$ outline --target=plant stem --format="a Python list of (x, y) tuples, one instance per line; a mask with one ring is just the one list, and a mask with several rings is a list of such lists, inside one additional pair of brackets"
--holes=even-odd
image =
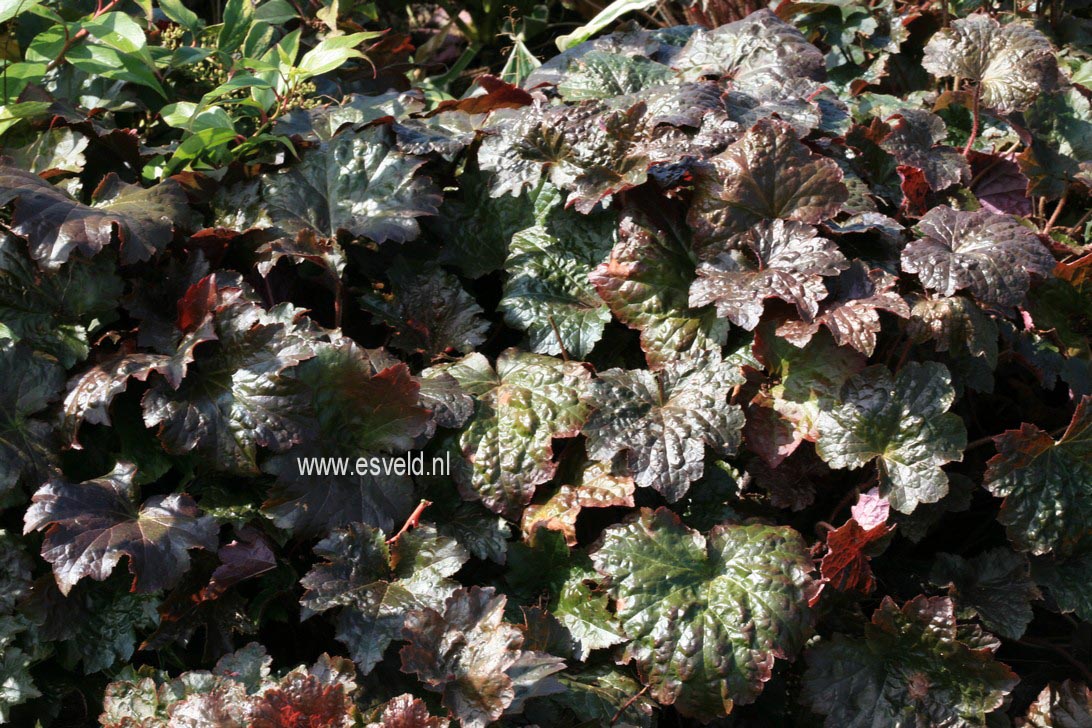
[[(66, 28), (66, 39), (56, 58), (51, 61), (47, 64), (47, 71), (52, 70), (62, 63), (66, 54), (74, 45), (88, 36), (89, 34), (86, 29), (82, 29), (72, 36), (67, 36), (67, 25)], [(103, 14), (112, 10), (115, 6), (119, 4), (120, 0), (112, 0), (107, 5), (103, 6), (100, 4), (92, 15), (92, 19), (96, 18)]]
[(1051, 230), (1065, 206), (1069, 195), (1069, 188), (1067, 187), (1055, 208), (1051, 216), (1043, 228), (1043, 234), (1047, 234)]
[(981, 85), (979, 82), (975, 87), (972, 98), (972, 116), (973, 114), (971, 134), (963, 151), (965, 157), (969, 154), (971, 150), (979, 132), (980, 118), (980, 107)]
[(1026, 636), (1015, 642), (1027, 646), (1050, 650), (1074, 667), (1082, 676), (1086, 682), (1092, 682), (1092, 670), (1089, 670), (1088, 666), (1074, 657), (1065, 649), (1046, 640)]

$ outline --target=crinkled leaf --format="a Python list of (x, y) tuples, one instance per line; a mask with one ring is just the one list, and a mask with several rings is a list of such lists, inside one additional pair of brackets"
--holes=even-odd
[(216, 466), (241, 472), (258, 472), (256, 461), (258, 446), (282, 452), (299, 441), (313, 426), (307, 411), (304, 385), (286, 371), (314, 355), (313, 341), (299, 323), (302, 314), (290, 307), (266, 311), (243, 296), (242, 290), (213, 281), (196, 285), (216, 287), (211, 323), (219, 346), (190, 365), (188, 374), (176, 390), (165, 379), (156, 381), (143, 398), (144, 420), (147, 427), (159, 426), (159, 438), (170, 453), (181, 453), (193, 450), (211, 456)]
[[(564, 687), (565, 691), (547, 697), (530, 706), (527, 711), (529, 718), (535, 720), (540, 724), (573, 725), (599, 725), (608, 724), (618, 719), (615, 725), (631, 726), (635, 728), (652, 728), (655, 702), (642, 692), (641, 685), (627, 673), (610, 666), (595, 666), (577, 673), (567, 671), (559, 676), (559, 681)], [(572, 716), (572, 723), (559, 722), (559, 713)]]
[(751, 232), (743, 236), (737, 248), (714, 251), (707, 248), (705, 252), (706, 259), (697, 270), (698, 277), (691, 286), (689, 302), (691, 306), (716, 305), (718, 315), (727, 318), (744, 329), (751, 330), (757, 326), (763, 311), (765, 299), (776, 297), (794, 305), (802, 319), (810, 322), (818, 311), (820, 298), (827, 295), (823, 277), (835, 275), (849, 265), (833, 241), (818, 236), (815, 228), (800, 223), (775, 220), (756, 224)]
[(803, 701), (814, 710), (827, 716), (824, 725), (830, 728), (866, 728), (883, 725), (946, 725), (962, 727), (985, 725), (985, 715), (1000, 706), (1006, 694), (1015, 686), (1018, 677), (1004, 664), (994, 660), (991, 648), (963, 642), (957, 630), (953, 604), (949, 598), (918, 596), (900, 608), (886, 596), (860, 638), (838, 633), (808, 650), (808, 667), (803, 679)]
[(184, 494), (151, 496), (138, 508), (133, 480), (135, 467), (121, 462), (113, 471), (104, 477), (76, 484), (59, 477), (52, 478), (38, 489), (26, 514), (24, 533), (46, 529), (41, 556), (52, 565), (59, 590), (66, 595), (79, 580), (86, 576), (101, 582), (108, 577), (123, 555), (129, 557), (129, 570), (134, 576), (133, 589), (147, 592), (173, 585), (190, 566), (188, 550), (192, 548), (216, 549), (217, 527), (211, 516), (201, 516), (192, 498)]
[(367, 453), (408, 449), (425, 429), (429, 420), (429, 412), (419, 404), (420, 386), (411, 375), (407, 366), (382, 350), (364, 350), (348, 338), (337, 338), (330, 344), (313, 344), (314, 357), (302, 364), (297, 371), (299, 381), (307, 387), (311, 396), (311, 408), (315, 414), (322, 437), (324, 449), (362, 456)]
[(367, 724), (367, 728), (447, 728), (449, 722), (443, 718), (432, 716), (429, 711), (428, 706), (421, 700), (407, 693), (393, 698), (383, 705), (382, 710), (376, 721)]
[(588, 217), (555, 208), (539, 225), (517, 232), (512, 238), (505, 267), (509, 274), (504, 290), (504, 296), (498, 305), (509, 325), (527, 330), (532, 351), (545, 354), (565, 353), (579, 359), (585, 358), (600, 338), (611, 317), (610, 310), (597, 294), (588, 276), (608, 255), (614, 241), (617, 219), (610, 213)]
[(1017, 158), (1020, 170), (1031, 180), (1027, 194), (1042, 195), (1052, 198), (1061, 197), (1069, 185), (1079, 182), (1092, 188), (1092, 104), (1076, 87), (1070, 87), (1051, 94), (1044, 93), (1037, 96), (1025, 113), (1025, 119), (1032, 136), (1031, 143)]
[(89, 261), (76, 257), (55, 271), (43, 271), (21, 251), (12, 237), (0, 238), (0, 322), (15, 339), (55, 357), (66, 368), (88, 356), (90, 334), (97, 332), (100, 327), (116, 318), (116, 311), (123, 289), (123, 283), (116, 273), (116, 260), (110, 255), (102, 254)]
[(921, 298), (913, 302), (908, 330), (909, 335), (917, 341), (934, 340), (937, 351), (949, 351), (955, 353), (964, 353), (985, 359), (991, 368), (996, 366), (998, 351), (998, 329), (994, 320), (969, 299), (961, 296), (955, 296), (950, 298)]
[(597, 576), (590, 568), (572, 568), (568, 577), (557, 591), (557, 602), (554, 606), (554, 614), (571, 636), (573, 644), (573, 656), (578, 659), (586, 659), (589, 651), (607, 648), (626, 641), (626, 635), (610, 608), (607, 591), (589, 586), (588, 582)]
[(1055, 263), (1053, 257), (1034, 232), (1007, 215), (1000, 215), (984, 210), (976, 212), (958, 211), (946, 206), (938, 206), (929, 211), (918, 224), (922, 237), (910, 242), (902, 251), (902, 270), (911, 273), (916, 273), (924, 286), (944, 296), (953, 296), (958, 290), (967, 289), (981, 302), (1007, 308), (1016, 305), (1023, 299), (1030, 282), (1029, 272), (1044, 276), (1050, 275)]
[(468, 278), (477, 278), (503, 267), (508, 254), (509, 241), (516, 232), (535, 224), (534, 200), (548, 186), (544, 184), (525, 195), (490, 197), (485, 173), (468, 170), (461, 175), (459, 190), (445, 195), (443, 204), (436, 218), (425, 222), (426, 231), (435, 229), (447, 243), (441, 254), (441, 261), (457, 266)]
[(684, 714), (705, 721), (729, 713), (735, 704), (753, 703), (771, 676), (775, 658), (792, 659), (810, 634), (812, 616), (807, 602), (815, 586), (811, 576), (812, 565), (802, 538), (791, 528), (760, 525), (725, 525), (716, 527), (706, 536), (686, 528), (671, 511), (643, 509), (635, 520), (608, 528), (592, 558), (596, 569), (610, 578), (611, 592), (617, 599), (617, 615), (630, 639), (625, 658), (635, 659), (643, 681), (651, 687), (650, 694), (662, 704), (673, 704)]
[(694, 309), (689, 307), (689, 290), (694, 278), (695, 259), (686, 240), (680, 238), (676, 230), (661, 230), (629, 213), (621, 222), (618, 238), (607, 262), (601, 264), (590, 273), (590, 281), (623, 324), (641, 331), (641, 342), (650, 368), (659, 369), (672, 359), (720, 346), (725, 341), (728, 323), (716, 317), (712, 309)]
[(36, 688), (30, 673), (30, 668), (35, 662), (34, 657), (18, 647), (7, 647), (0, 658), (0, 721), (5, 722), (10, 721), (10, 709), (27, 701), (41, 696), (41, 692)]
[(1009, 112), (1023, 109), (1043, 91), (1050, 91), (1056, 86), (1058, 73), (1054, 52), (1047, 38), (1037, 30), (1020, 22), (1012, 22), (1002, 25), (987, 14), (976, 14), (953, 20), (948, 28), (941, 29), (925, 46), (925, 54), (921, 62), (923, 68), (936, 76), (953, 76), (976, 83), (984, 105), (1002, 112)]
[(627, 109), (610, 110), (595, 102), (587, 102), (577, 107), (532, 105), (520, 109), (495, 112), (492, 118), (494, 132), (483, 139), (478, 158), (481, 169), (495, 172), (491, 195), (520, 194), (524, 189), (536, 187), (545, 176), (558, 188), (568, 191), (567, 203), (586, 214), (607, 196), (644, 183), (650, 162), (646, 148), (645, 103), (639, 102)]
[(831, 336), (824, 333), (815, 336), (805, 347), (800, 348), (760, 329), (762, 335), (756, 339), (756, 354), (764, 366), (771, 381), (755, 399), (755, 403), (768, 405), (790, 424), (796, 438), (813, 442), (819, 439), (818, 421), (822, 412), (828, 410), (838, 402), (842, 387), (849, 378), (861, 371), (865, 365), (865, 357), (854, 351), (837, 345)]
[(469, 557), (453, 539), (438, 535), (432, 526), (422, 525), (402, 536), (391, 546), (385, 543), (382, 531), (357, 522), (334, 532), (315, 546), (315, 553), (323, 559), (300, 580), (306, 591), (301, 599), (304, 619), (315, 613), (340, 607), (337, 636), (347, 647), (361, 672), (366, 675), (379, 663), (387, 646), (401, 635), (403, 619), (409, 611), (426, 607), (441, 608), (444, 600), (459, 586), (447, 578), (455, 573)]
[(1068, 679), (1059, 684), (1051, 683), (1046, 686), (1029, 708), (1025, 718), (1016, 724), (1021, 728), (1078, 728), (1092, 724), (1092, 690), (1085, 684)]
[(115, 234), (120, 242), (120, 261), (127, 264), (147, 260), (170, 241), (175, 226), (186, 228), (190, 210), (181, 185), (170, 179), (148, 189), (124, 183), (114, 174), (107, 175), (96, 189), (92, 206), (83, 205), (63, 191), (30, 172), (4, 165), (0, 170), (0, 206), (17, 201), (11, 223), (12, 231), (28, 240), (32, 256), (43, 268), (55, 270), (63, 264), (74, 250), (90, 258), (113, 242)]
[[(277, 477), (261, 510), (278, 527), (299, 535), (317, 535), (354, 522), (361, 522), (391, 533), (414, 508), (414, 480), (407, 475), (366, 472), (358, 475), (355, 469), (357, 454), (348, 457), (343, 449), (332, 451), (322, 443), (297, 446), (283, 454), (274, 456), (263, 464), (263, 470)], [(325, 472), (316, 468), (309, 473), (301, 472), (300, 460), (307, 462), (337, 462), (338, 466), (327, 464)]]
[(928, 111), (908, 108), (902, 110), (888, 120), (891, 131), (880, 144), (883, 149), (893, 155), (900, 165), (910, 166), (921, 171), (929, 187), (935, 191), (946, 189), (970, 174), (969, 165), (959, 152), (943, 145), (948, 135), (946, 126), (940, 117)]
[(909, 307), (896, 290), (897, 278), (879, 269), (871, 269), (860, 260), (854, 260), (840, 274), (825, 281), (829, 294), (819, 305), (818, 313), (811, 322), (801, 321), (786, 321), (777, 328), (776, 334), (798, 346), (805, 346), (822, 326), (826, 326), (839, 346), (849, 346), (867, 356), (872, 356), (881, 327), (879, 311), (884, 310), (903, 318), (910, 317)]
[(291, 234), (308, 229), (323, 237), (334, 237), (340, 229), (356, 237), (366, 237), (380, 243), (387, 241), (401, 242), (418, 237), (419, 227), (416, 218), (437, 213), (440, 197), (430, 179), (417, 173), (425, 159), (406, 155), (396, 149), (389, 130), (381, 125), (358, 133), (345, 132), (303, 153), (299, 163), (262, 178), (260, 199), (271, 224)]
[(594, 50), (584, 54), (569, 67), (563, 81), (558, 86), (558, 91), (566, 101), (579, 101), (587, 99), (602, 99), (630, 94), (652, 87), (666, 84), (674, 79), (675, 74), (669, 67), (645, 57)]
[(536, 486), (552, 478), (557, 465), (552, 459), (552, 438), (575, 436), (587, 417), (587, 405), (581, 398), (591, 376), (581, 364), (509, 349), (501, 354), (494, 369), (480, 353), (474, 353), (456, 363), (435, 368), (450, 374), (477, 399), (477, 410), (461, 434), (459, 442), (465, 461), (454, 473), (466, 495), (480, 500), (491, 510), (514, 519), (530, 501)]
[(820, 414), (817, 425), (821, 435), (817, 445), (818, 455), (832, 467), (855, 469), (877, 460), (880, 491), (897, 511), (910, 514), (920, 503), (932, 503), (941, 499), (948, 490), (948, 476), (940, 467), (946, 463), (961, 460), (966, 443), (966, 432), (961, 418), (948, 412), (955, 398), (949, 373), (942, 364), (910, 362), (894, 375), (882, 365), (871, 366), (849, 380), (843, 388), (839, 404)]
[(779, 121), (762, 120), (722, 153), (711, 159), (715, 173), (704, 174), (699, 178), (694, 201), (687, 219), (703, 246), (744, 232), (761, 220), (785, 219), (814, 224), (836, 215), (849, 195), (841, 171), (835, 161), (817, 156), (798, 140), (791, 127)]
[(524, 533), (529, 536), (539, 527), (559, 531), (563, 534), (569, 546), (576, 546), (575, 523), (582, 508), (621, 506), (633, 507), (634, 479), (613, 462), (591, 462), (584, 468), (577, 483), (563, 485), (544, 503), (527, 507), (524, 512), (521, 526)]
[(490, 324), (482, 318), (483, 311), (471, 295), (464, 290), (457, 277), (438, 267), (421, 268), (398, 264), (388, 271), (392, 290), (388, 292), (374, 292), (361, 299), (362, 307), (394, 331), (389, 345), (407, 353), (421, 353), (431, 360), (447, 352), (471, 352), (484, 341)]
[(87, 582), (64, 597), (54, 584), (44, 579), (35, 584), (34, 593), (23, 608), (33, 611), (41, 622), (38, 628), (39, 639), (55, 642), (59, 658), (68, 669), (75, 669), (76, 663), (82, 663), (81, 672), (86, 675), (112, 669), (117, 663), (130, 660), (138, 643), (137, 634), (147, 632), (158, 623), (157, 605), (159, 599), (153, 594), (136, 594), (114, 589), (89, 588)]
[(719, 354), (711, 353), (698, 358), (673, 361), (658, 371), (609, 369), (591, 382), (588, 403), (596, 408), (584, 428), (589, 457), (608, 462), (618, 453), (625, 451), (629, 470), (638, 486), (655, 488), (671, 503), (680, 499), (703, 473), (706, 446), (723, 455), (733, 455), (740, 442), (744, 418), (739, 406), (726, 404), (732, 389), (744, 381), (739, 365), (731, 359), (722, 360)]
[(851, 518), (840, 527), (827, 533), (826, 538), (827, 553), (823, 556), (820, 566), (820, 573), (826, 584), (837, 591), (870, 594), (875, 587), (875, 580), (870, 564), (870, 559), (877, 545), (891, 530), (884, 522), (866, 527), (855, 518)]
[(954, 554), (938, 553), (929, 577), (931, 582), (940, 587), (946, 586), (961, 618), (969, 618), (977, 615), (987, 629), (1009, 639), (1019, 639), (1034, 616), (1030, 602), (1041, 597), (1039, 591), (1031, 579), (1027, 556), (1015, 553), (1004, 546), (981, 553), (970, 560)]
[(825, 64), (822, 53), (814, 46), (807, 42), (798, 29), (778, 18), (771, 10), (763, 9), (749, 15), (745, 18), (710, 30), (697, 30), (673, 62), (688, 79), (709, 75), (731, 78), (738, 87), (758, 86), (772, 82), (777, 83), (799, 78), (822, 80), (825, 74)]
[(517, 673), (526, 668), (528, 659), (546, 661), (535, 671), (540, 681), (565, 667), (563, 662), (547, 654), (521, 651), (523, 632), (502, 620), (506, 598), (490, 588), (473, 587), (456, 591), (446, 602), (443, 613), (430, 608), (409, 613), (405, 623), (404, 636), (408, 643), (401, 651), (402, 671), (415, 673), (428, 689), (442, 694), (443, 702), (465, 728), (483, 728), (500, 717), (516, 698), (517, 690), (514, 679)]
[(22, 482), (38, 485), (48, 476), (49, 466), (54, 464), (56, 457), (51, 424), (37, 416), (59, 395), (64, 375), (63, 370), (48, 357), (37, 354), (24, 344), (0, 337), (0, 380), (6, 383), (0, 395), (0, 492), (10, 489)]
[(998, 518), (1006, 527), (1010, 539), (1021, 550), (1042, 554), (1052, 551), (1063, 554), (1069, 553), (1091, 526), (1088, 515), (1092, 513), (1092, 397), (1086, 395), (1080, 402), (1066, 431), (1058, 441), (1037, 426), (1025, 423), (1017, 430), (1009, 430), (993, 438), (999, 454), (989, 460), (983, 484), (996, 496), (1005, 498)]

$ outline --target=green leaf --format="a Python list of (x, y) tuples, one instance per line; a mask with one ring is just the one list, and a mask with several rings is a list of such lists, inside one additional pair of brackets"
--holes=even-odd
[(481, 353), (474, 353), (455, 363), (433, 368), (452, 375), (463, 388), (477, 399), (476, 412), (461, 434), (458, 442), (466, 462), (454, 472), (466, 497), (480, 500), (492, 511), (515, 519), (532, 497), (535, 487), (551, 478), (558, 464), (552, 460), (552, 438), (576, 436), (587, 417), (587, 406), (581, 398), (591, 377), (582, 364), (510, 349), (501, 354), (494, 369)]
[(441, 254), (441, 261), (457, 266), (469, 278), (477, 278), (503, 268), (508, 254), (509, 242), (515, 233), (536, 223), (534, 203), (539, 196), (549, 195), (553, 188), (545, 183), (525, 196), (490, 197), (484, 173), (467, 171), (460, 177), (460, 190), (451, 194), (445, 194), (444, 202), (435, 221), (426, 225), (426, 229), (433, 229), (445, 239), (445, 246)]
[(1039, 94), (1025, 112), (1025, 120), (1032, 137), (1031, 143), (1017, 158), (1020, 169), (1031, 181), (1028, 193), (1057, 199), (1061, 196), (1069, 185), (1080, 182), (1086, 186), (1092, 186), (1092, 105), (1076, 87), (1070, 87), (1051, 94)]
[(708, 246), (703, 251), (704, 261), (697, 270), (698, 277), (691, 286), (689, 302), (694, 308), (715, 303), (718, 315), (747, 330), (752, 330), (758, 325), (767, 298), (779, 298), (795, 306), (802, 321), (812, 321), (817, 313), (820, 299), (827, 294), (824, 276), (831, 276), (848, 267), (848, 263), (833, 241), (818, 236), (816, 229), (808, 225), (778, 219), (757, 224), (728, 248), (724, 246)]
[(55, 444), (50, 423), (33, 415), (40, 414), (59, 395), (64, 376), (63, 370), (50, 358), (36, 353), (22, 343), (13, 343), (10, 339), (0, 338), (0, 378), (8, 383), (0, 397), (0, 494), (22, 483), (38, 485), (48, 476), (50, 466), (56, 463)]
[(837, 214), (848, 197), (841, 170), (833, 160), (817, 156), (798, 140), (791, 127), (780, 121), (766, 119), (760, 121), (737, 141), (711, 160), (714, 172), (700, 175), (687, 219), (702, 246), (727, 240), (750, 229), (761, 220), (786, 219), (813, 225)]
[(953, 20), (949, 27), (942, 29), (926, 44), (922, 67), (936, 76), (947, 77), (953, 76), (974, 82), (978, 87), (982, 103), (1001, 112), (1012, 112), (1024, 108), (1042, 92), (1052, 90), (1057, 86), (1058, 70), (1053, 49), (1045, 36), (1037, 30), (1020, 22), (1002, 24), (988, 15), (976, 14)]
[(994, 660), (992, 652), (999, 645), (978, 632), (970, 642), (962, 629), (957, 629), (953, 604), (949, 598), (918, 596), (900, 608), (887, 596), (865, 626), (863, 637), (851, 637), (838, 633), (810, 648), (807, 655), (808, 668), (803, 679), (803, 701), (816, 711), (827, 716), (824, 725), (828, 728), (865, 728), (884, 725), (917, 725), (923, 720), (929, 725), (948, 725), (963, 728), (985, 725), (987, 714), (1001, 706), (1004, 697), (1016, 684), (1019, 678), (1005, 665)]
[(56, 643), (59, 658), (67, 669), (74, 670), (77, 663), (82, 663), (82, 673), (87, 675), (110, 670), (118, 663), (130, 660), (138, 644), (138, 634), (147, 633), (158, 624), (159, 616), (156, 609), (160, 600), (153, 594), (143, 594), (108, 588), (96, 588), (86, 582), (64, 597), (53, 584), (38, 584), (27, 605), (45, 621), (38, 628), (39, 638)]
[(556, 89), (566, 101), (579, 101), (589, 99), (603, 99), (636, 93), (649, 88), (666, 84), (675, 78), (675, 74), (669, 67), (641, 56), (633, 56), (596, 50), (581, 55), (568, 69), (564, 79)]
[(438, 535), (431, 525), (422, 525), (402, 536), (391, 546), (385, 543), (382, 532), (364, 524), (352, 524), (347, 528), (337, 530), (316, 545), (314, 551), (322, 559), (300, 581), (306, 590), (301, 600), (304, 620), (318, 612), (340, 608), (337, 623), (337, 638), (347, 646), (361, 673), (366, 675), (378, 664), (390, 642), (401, 637), (404, 616), (410, 611), (427, 607), (441, 609), (445, 600), (459, 585), (449, 578), (467, 561), (469, 555), (452, 539)]
[(817, 428), (821, 435), (817, 445), (818, 455), (833, 468), (857, 469), (875, 460), (878, 466), (880, 491), (897, 511), (910, 514), (919, 504), (938, 502), (948, 492), (948, 476), (940, 467), (946, 463), (961, 460), (966, 443), (966, 432), (961, 419), (948, 411), (956, 397), (949, 373), (943, 364), (910, 362), (895, 375), (882, 365), (871, 366), (852, 378), (843, 388), (839, 405), (819, 414)]
[(6, 722), (10, 720), (10, 708), (41, 696), (41, 692), (35, 687), (29, 668), (35, 663), (34, 658), (18, 647), (9, 647), (3, 650), (3, 654), (0, 658), (0, 721)]
[(658, 371), (611, 369), (601, 373), (590, 385), (587, 404), (595, 409), (584, 428), (589, 458), (609, 462), (618, 452), (626, 453), (629, 470), (638, 486), (654, 488), (670, 502), (678, 501), (703, 474), (706, 446), (725, 456), (734, 454), (740, 442), (744, 418), (739, 406), (726, 404), (733, 389), (745, 381), (738, 363), (712, 352), (702, 356), (670, 362)]
[(1005, 547), (999, 547), (985, 552), (969, 560), (957, 555), (942, 553), (938, 554), (929, 577), (931, 582), (942, 587), (946, 586), (961, 618), (970, 618), (977, 615), (986, 628), (1006, 638), (1015, 640), (1021, 638), (1033, 617), (1031, 602), (1041, 597), (1038, 589), (1031, 580), (1028, 560), (1026, 555), (1016, 553)]
[(1054, 258), (1032, 230), (1023, 226), (1013, 217), (982, 210), (975, 212), (961, 212), (946, 206), (938, 206), (929, 211), (919, 222), (921, 237), (910, 242), (902, 251), (902, 270), (911, 273), (916, 273), (925, 287), (947, 297), (953, 296), (958, 290), (967, 289), (982, 303), (1011, 308), (1021, 302), (1030, 284), (1030, 272), (1044, 277), (1050, 275), (1055, 265)]
[(0, 23), (7, 22), (18, 15), (32, 11), (43, 0), (2, 0), (0, 3)]
[(151, 592), (173, 585), (190, 567), (189, 548), (216, 549), (217, 527), (211, 516), (201, 516), (192, 498), (186, 494), (155, 495), (137, 507), (133, 465), (119, 463), (109, 475), (82, 483), (71, 483), (59, 476), (52, 478), (38, 489), (25, 516), (24, 534), (46, 529), (41, 556), (52, 565), (58, 588), (64, 596), (86, 575), (99, 582), (107, 579), (123, 555), (128, 557), (134, 591)]
[(85, 151), (89, 143), (89, 138), (68, 128), (58, 128), (39, 135), (29, 144), (21, 148), (7, 150), (15, 166), (40, 175), (44, 173), (56, 174), (60, 172), (78, 173), (82, 172), (86, 163)]
[[(615, 724), (643, 728), (653, 728), (655, 702), (643, 693), (639, 683), (626, 672), (609, 666), (594, 666), (576, 673), (569, 671), (562, 673), (558, 679), (565, 691), (549, 696), (528, 706), (527, 713), (530, 719), (536, 720), (538, 724), (574, 726)], [(571, 724), (559, 721), (558, 712), (573, 716)]]
[(609, 26), (621, 17), (627, 13), (646, 9), (655, 4), (655, 0), (615, 0), (604, 8), (586, 24), (579, 27), (571, 33), (557, 37), (555, 43), (559, 51), (566, 51), (582, 43)]
[(238, 49), (243, 42), (249, 32), (254, 19), (254, 4), (249, 0), (227, 0), (222, 9), (222, 21), (217, 40), (217, 49), (222, 52), (231, 53)]
[(770, 379), (762, 398), (755, 403), (768, 404), (791, 426), (795, 438), (815, 442), (821, 435), (818, 425), (821, 413), (837, 405), (842, 388), (846, 381), (864, 368), (866, 358), (854, 351), (837, 345), (831, 336), (821, 333), (811, 339), (807, 345), (801, 348), (770, 334), (768, 330), (760, 329), (761, 335), (756, 344), (756, 354), (763, 364)]
[(616, 242), (609, 259), (590, 272), (590, 281), (621, 322), (641, 332), (641, 345), (650, 368), (659, 369), (672, 359), (695, 355), (699, 352), (719, 348), (725, 341), (729, 327), (726, 320), (717, 318), (712, 308), (689, 308), (689, 291), (695, 276), (694, 271), (697, 261), (682, 230), (658, 228), (632, 212), (622, 218)]
[(730, 712), (735, 704), (753, 703), (770, 677), (776, 657), (792, 659), (810, 634), (813, 617), (807, 603), (816, 585), (811, 576), (813, 566), (802, 538), (791, 528), (760, 525), (722, 525), (704, 536), (685, 527), (670, 510), (642, 510), (637, 518), (605, 530), (601, 547), (591, 555), (596, 569), (610, 579), (611, 593), (617, 600), (617, 615), (630, 639), (624, 658), (635, 660), (652, 697), (664, 705), (674, 704), (681, 713), (705, 722)]
[(1086, 396), (1079, 403), (1063, 436), (1057, 441), (1036, 425), (1025, 423), (1017, 430), (1009, 430), (993, 438), (999, 453), (988, 462), (984, 480), (985, 487), (996, 496), (1005, 498), (997, 519), (1005, 525), (1010, 539), (1021, 550), (1040, 555), (1052, 551), (1063, 555), (1069, 553), (1090, 528), (1089, 516), (1092, 512), (1092, 397)]
[(290, 234), (309, 229), (323, 237), (334, 237), (340, 229), (355, 237), (366, 237), (380, 243), (389, 240), (401, 242), (418, 237), (419, 228), (416, 218), (437, 213), (440, 198), (430, 179), (415, 174), (426, 160), (399, 153), (388, 128), (379, 125), (358, 133), (345, 132), (303, 153), (300, 163), (262, 177), (261, 199), (272, 224)]
[(504, 296), (498, 306), (511, 326), (528, 330), (532, 351), (544, 354), (566, 353), (578, 359), (585, 358), (602, 336), (603, 329), (610, 320), (610, 310), (596, 292), (589, 279), (590, 272), (607, 257), (612, 246), (617, 224), (616, 217), (608, 213), (591, 216), (577, 215), (554, 206), (538, 225), (519, 231), (512, 237), (505, 267), (510, 276), (505, 285)]
[(0, 323), (14, 339), (56, 358), (62, 366), (69, 367), (87, 357), (89, 350), (89, 336), (114, 319), (124, 285), (116, 270), (116, 259), (111, 255), (99, 255), (90, 261), (80, 258), (71, 260), (55, 270), (42, 271), (12, 238), (0, 239)]
[(184, 6), (183, 0), (158, 0), (158, 6), (169, 19), (178, 24), (191, 33), (195, 32), (203, 26), (202, 20), (193, 12)]
[(296, 69), (300, 74), (300, 79), (305, 80), (335, 70), (352, 58), (359, 58), (364, 57), (364, 53), (356, 48), (362, 43), (382, 34), (378, 32), (362, 32), (345, 35), (326, 37), (300, 59)]

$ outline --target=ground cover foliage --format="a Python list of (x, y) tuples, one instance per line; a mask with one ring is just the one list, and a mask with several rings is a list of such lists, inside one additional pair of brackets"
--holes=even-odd
[[(602, 7), (520, 3), (447, 8), (352, 2), (28, 2), (0, 4), (4, 32), (0, 180), (0, 721), (29, 726), (684, 726), (1092, 726), (1092, 252), (1088, 237), (1092, 170), (1092, 21), (1087, 6), (831, 0), (774, 4), (624, 2)], [(451, 463), (451, 474), (300, 473), (301, 458), (372, 458), (410, 451)]]

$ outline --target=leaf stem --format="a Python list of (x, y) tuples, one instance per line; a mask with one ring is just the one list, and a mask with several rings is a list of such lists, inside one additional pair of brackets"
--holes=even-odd
[(1026, 646), (1049, 650), (1063, 659), (1079, 671), (1086, 682), (1092, 682), (1092, 671), (1085, 664), (1074, 657), (1065, 649), (1046, 640), (1026, 636), (1015, 642)]
[(1069, 195), (1069, 188), (1067, 187), (1063, 193), (1052, 214), (1046, 223), (1042, 231), (1043, 234), (1048, 234), (1056, 222), (1065, 206)]
[(628, 708), (640, 697), (649, 690), (649, 685), (645, 685), (642, 689), (627, 700), (619, 709), (612, 718), (609, 725), (614, 725)]
[(409, 530), (419, 525), (420, 519), (425, 509), (433, 503), (423, 498), (407, 518), (400, 530), (393, 536), (385, 541), (389, 545), (394, 544)]
[[(86, 29), (82, 29), (73, 35), (69, 36), (66, 25), (66, 39), (56, 58), (50, 61), (46, 67), (47, 71), (52, 70), (62, 63), (66, 54), (74, 45), (88, 36), (89, 34)], [(113, 0), (103, 7), (100, 2), (92, 16), (92, 19), (97, 18), (101, 15), (112, 10), (115, 6), (119, 4), (120, 0)]]
[(980, 109), (981, 83), (976, 83), (972, 98), (972, 129), (966, 145), (963, 151), (963, 156), (968, 156), (979, 133), (980, 119)]

